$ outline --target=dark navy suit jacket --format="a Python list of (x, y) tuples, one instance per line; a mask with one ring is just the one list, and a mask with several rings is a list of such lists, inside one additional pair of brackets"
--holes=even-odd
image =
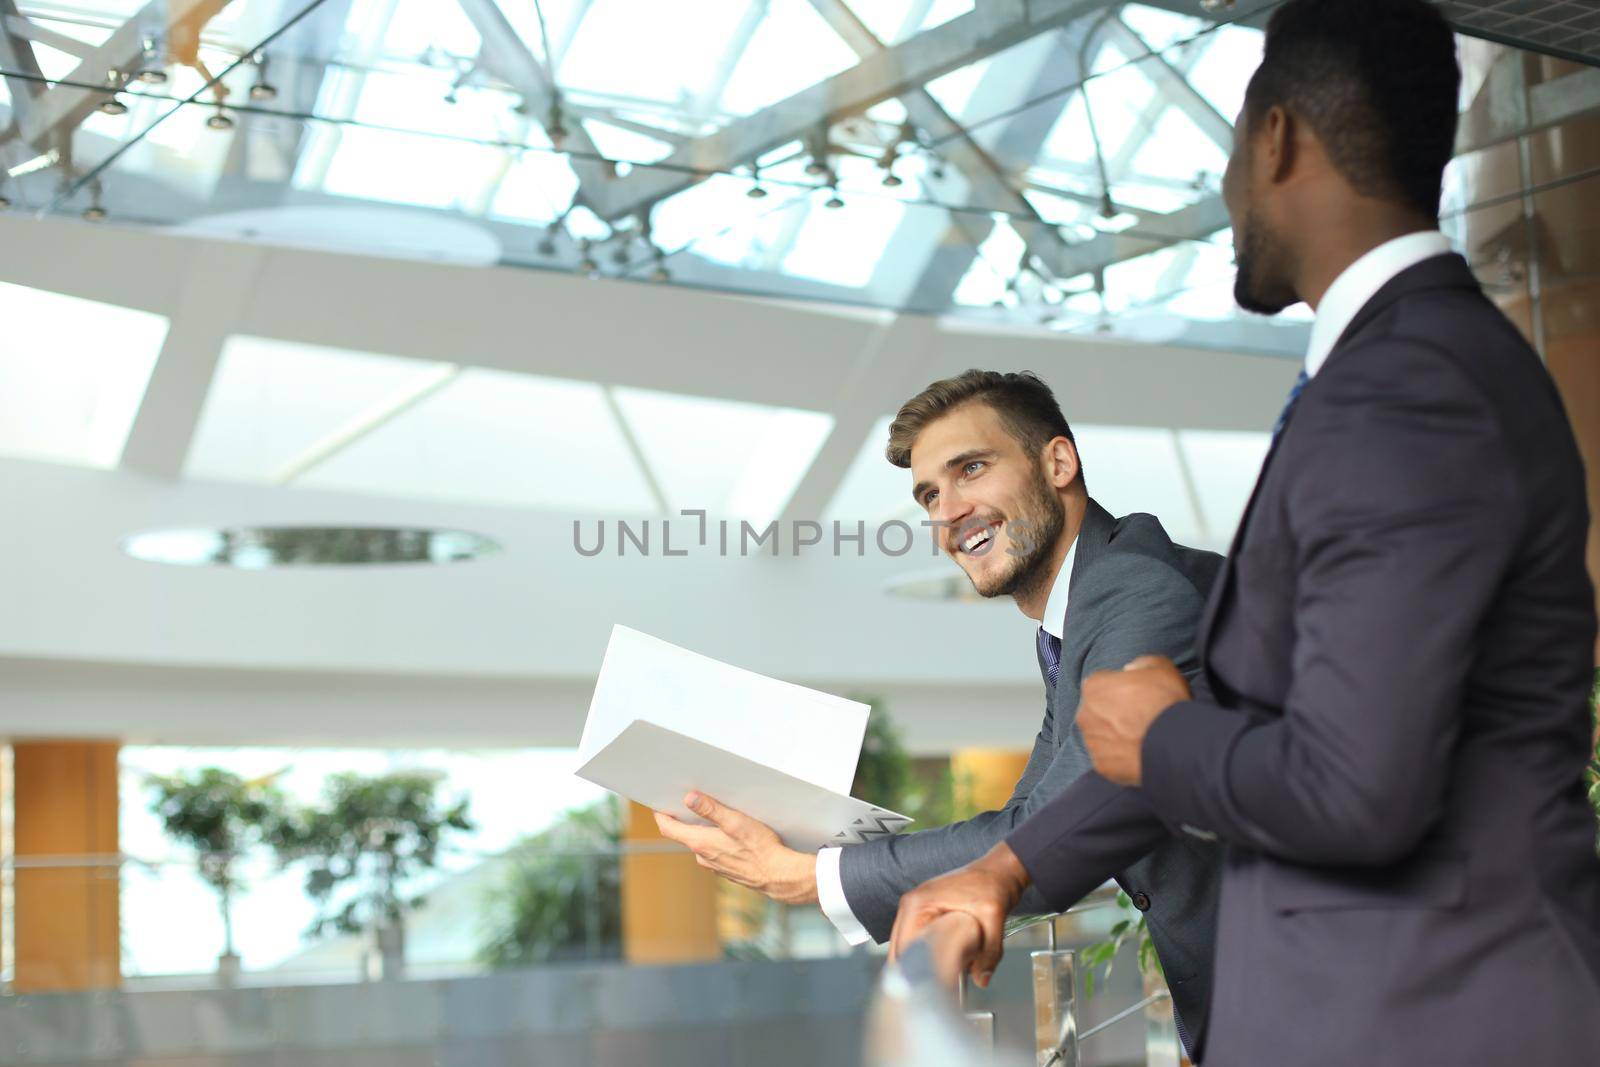
[(1211, 1065), (1539, 1065), (1586, 1061), (1600, 1054), (1600, 859), (1581, 777), (1592, 734), (1587, 701), (1594, 665), (1595, 611), (1584, 555), (1589, 522), (1582, 465), (1560, 399), (1537, 355), (1481, 292), (1464, 260), (1453, 254), (1424, 261), (1397, 275), (1366, 304), (1303, 394), (1266, 462), (1201, 625), (1202, 689), (1158, 718), (1142, 745), (1143, 787), (1124, 790), (1091, 773), (1007, 838), (1047, 899), (1068, 901), (1085, 887), (1077, 872), (1143, 853), (1167, 831), (1218, 837), (1228, 846), (1205, 1060)]

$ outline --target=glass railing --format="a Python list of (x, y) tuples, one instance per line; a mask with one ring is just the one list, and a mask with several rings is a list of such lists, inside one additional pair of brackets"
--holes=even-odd
[(1153, 1067), (1176, 1067), (1185, 1061), (1173, 1020), (1170, 994), (1158, 971), (1141, 973), (1130, 952), (1119, 953), (1095, 984), (1085, 948), (1102, 943), (1124, 911), (1110, 886), (1066, 912), (1008, 923), (1006, 953), (986, 990), (976, 990), (962, 976), (952, 997), (947, 988), (955, 955), (950, 943), (960, 938), (964, 916), (946, 917), (931, 926), (920, 941), (883, 973), (869, 1020), (867, 1062), (873, 1067), (935, 1067), (958, 1064), (991, 1067), (1095, 1067), (1138, 1063)]
[[(435, 979), (551, 965), (624, 960), (622, 870), (628, 858), (690, 859), (679, 846), (667, 843), (629, 843), (592, 849), (513, 849), (495, 854), (450, 849), (427, 874), (388, 885), (372, 856), (355, 860), (354, 871), (330, 884), (323, 863), (281, 861), (266, 851), (239, 855), (229, 866), (227, 905), (209, 866), (190, 858), (110, 855), (7, 857), (0, 859), (4, 912), (0, 927), (0, 977), (10, 990), (28, 992), (81, 989), (182, 989), (340, 983), (392, 978)], [(827, 958), (848, 954), (848, 948), (816, 908), (786, 908), (734, 885), (715, 884), (716, 957), (749, 961)]]

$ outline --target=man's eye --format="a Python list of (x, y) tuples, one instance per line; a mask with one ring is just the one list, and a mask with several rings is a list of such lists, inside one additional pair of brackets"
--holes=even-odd
[(925, 508), (930, 508), (937, 495), (937, 490), (927, 492), (924, 496), (923, 503)]
[(984, 461), (971, 461), (964, 466), (964, 471), (969, 474), (973, 473), (975, 469), (980, 468), (984, 465)]

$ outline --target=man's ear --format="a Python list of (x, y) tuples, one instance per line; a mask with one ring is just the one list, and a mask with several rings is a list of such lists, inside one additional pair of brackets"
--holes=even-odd
[(1047, 443), (1041, 457), (1041, 465), (1045, 478), (1054, 488), (1063, 489), (1070, 485), (1077, 478), (1080, 468), (1078, 455), (1074, 444), (1064, 436), (1058, 436)]
[(1253, 135), (1258, 138), (1254, 153), (1261, 171), (1259, 176), (1274, 184), (1282, 182), (1288, 178), (1296, 163), (1296, 139), (1299, 123), (1282, 105), (1272, 105), (1256, 125)]

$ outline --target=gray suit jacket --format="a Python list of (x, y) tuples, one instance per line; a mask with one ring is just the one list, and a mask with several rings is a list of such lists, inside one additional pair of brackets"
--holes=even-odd
[[(1120, 791), (1093, 773), (1008, 839), (1049, 900), (1065, 900), (1088, 880), (1074, 873), (1088, 839), (1094, 860), (1141, 854), (1173, 827), (1218, 836), (1229, 844), (1219, 917), (1215, 989), (1205, 1055), (1214, 1064), (1484, 1067), (1589, 1062), (1600, 1047), (1600, 861), (1581, 779), (1591, 731), (1587, 706), (1597, 621), (1584, 557), (1588, 523), (1583, 467), (1558, 394), (1534, 351), (1481, 292), (1463, 259), (1444, 255), (1404, 270), (1366, 304), (1305, 392), (1268, 458), (1211, 601), (1199, 640), (1210, 694), (1175, 706), (1157, 720), (1143, 744), (1143, 788)], [(1077, 811), (1102, 800), (1087, 826)]]
[[(1097, 670), (1118, 669), (1138, 655), (1153, 652), (1170, 655), (1188, 675), (1198, 670), (1193, 641), (1204, 601), (1222, 560), (1218, 555), (1174, 544), (1154, 517), (1137, 513), (1117, 520), (1091, 499), (1078, 538), (1069, 589), (1069, 601), (1058, 686), (1047, 698), (1044, 720), (1023, 775), (1006, 807), (949, 826), (905, 834), (846, 848), (840, 858), (843, 889), (852, 911), (877, 941), (889, 938), (900, 896), (925, 881), (976, 859), (1091, 768), (1075, 719), (1081, 678)], [(1192, 1032), (1203, 1023), (1212, 951), (1221, 850), (1191, 838), (1175, 838), (1150, 850), (1150, 854), (1084, 872), (1096, 886), (1113, 875), (1146, 914), (1152, 937), (1171, 985), (1177, 1010)], [(1073, 901), (1050, 901), (1031, 888), (1017, 910), (1037, 914)]]

